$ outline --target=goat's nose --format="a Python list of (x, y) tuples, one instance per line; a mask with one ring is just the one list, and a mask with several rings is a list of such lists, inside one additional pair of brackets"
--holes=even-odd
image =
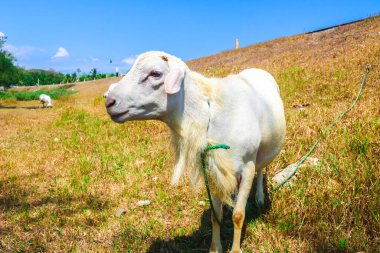
[(106, 99), (106, 100), (105, 104), (106, 108), (112, 107), (116, 102), (116, 100), (109, 97)]

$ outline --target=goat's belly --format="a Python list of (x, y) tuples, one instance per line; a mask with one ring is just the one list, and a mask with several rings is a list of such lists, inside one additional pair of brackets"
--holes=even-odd
[(261, 169), (265, 167), (273, 161), (280, 152), (281, 150), (281, 146), (277, 146), (269, 150), (259, 150), (257, 156), (256, 163), (256, 167), (257, 169)]
[(275, 126), (272, 125), (271, 132), (262, 135), (262, 139), (257, 152), (256, 165), (258, 169), (260, 169), (266, 166), (280, 153), (285, 137), (285, 120), (283, 117), (278, 119)]

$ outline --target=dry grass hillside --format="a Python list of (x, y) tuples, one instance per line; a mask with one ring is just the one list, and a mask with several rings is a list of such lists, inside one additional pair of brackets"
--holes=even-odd
[[(186, 179), (176, 189), (169, 186), (173, 160), (168, 128), (160, 122), (129, 122), (121, 125), (113, 123), (106, 114), (102, 94), (115, 79), (107, 79), (74, 86), (78, 93), (53, 101), (53, 109), (38, 109), (38, 101), (22, 102), (0, 100), (0, 252), (207, 252), (211, 240), (210, 211), (205, 191), (193, 192)], [(284, 102), (287, 122), (287, 138), (281, 154), (267, 169), (267, 206), (259, 211), (254, 205), (254, 199), (249, 202), (241, 248), (246, 252), (380, 252), (380, 108), (380, 17), (374, 17), (361, 22), (321, 32), (283, 38), (187, 62), (190, 67), (208, 76), (223, 76), (250, 67), (263, 68), (273, 74), (278, 82)], [(365, 89), (354, 110), (325, 135), (312, 156), (320, 160), (319, 165), (302, 167), (292, 183), (274, 193), (269, 192), (274, 186), (270, 179), (274, 174), (302, 157), (318, 136), (320, 131), (353, 101), (358, 90), (366, 63), (373, 65)], [(225, 252), (231, 247), (232, 231), (222, 228), (222, 237)], [(137, 204), (139, 200), (151, 200), (151, 205), (142, 207)], [(230, 225), (231, 213), (226, 209), (224, 222)], [(304, 110), (297, 110), (294, 105), (311, 104)], [(115, 215), (119, 208), (125, 208), (125, 214), (119, 217)]]

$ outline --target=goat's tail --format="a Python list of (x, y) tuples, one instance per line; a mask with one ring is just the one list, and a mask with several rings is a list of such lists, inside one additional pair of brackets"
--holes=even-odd
[[(228, 150), (222, 149), (215, 149), (208, 152), (208, 160), (207, 158), (208, 166), (207, 175), (209, 180), (211, 193), (212, 195), (216, 195), (222, 202), (227, 204), (234, 207), (234, 203), (231, 197), (237, 186), (237, 181), (236, 179), (234, 166), (232, 160), (231, 154)], [(209, 145), (215, 145), (216, 143), (209, 140)]]

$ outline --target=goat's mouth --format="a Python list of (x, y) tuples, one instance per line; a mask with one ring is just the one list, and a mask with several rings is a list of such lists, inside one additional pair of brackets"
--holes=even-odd
[(108, 112), (108, 113), (113, 121), (120, 123), (121, 123), (127, 120), (128, 116), (129, 110), (126, 110), (126, 111), (118, 113), (114, 113)]

